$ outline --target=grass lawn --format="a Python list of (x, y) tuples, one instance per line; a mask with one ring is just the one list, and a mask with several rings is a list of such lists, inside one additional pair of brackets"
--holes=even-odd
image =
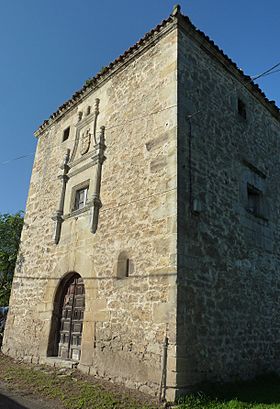
[(180, 409), (261, 409), (280, 409), (280, 378), (272, 375), (270, 376), (257, 378), (255, 381), (220, 385), (207, 386), (207, 392), (205, 392), (190, 396), (184, 399), (184, 403), (180, 405)]
[[(150, 397), (133, 390), (129, 390), (123, 387), (91, 377), (82, 374), (74, 370), (55, 370), (49, 367), (33, 366), (23, 363), (16, 362), (0, 353), (0, 380), (13, 389), (38, 395), (47, 399), (53, 399), (68, 409), (156, 409), (164, 407)], [(270, 376), (257, 379), (252, 382), (208, 386), (205, 393), (199, 393), (189, 396), (177, 405), (175, 409), (280, 409), (280, 377)]]
[(16, 362), (0, 353), (0, 380), (14, 390), (26, 392), (43, 397), (54, 400), (61, 404), (68, 409), (118, 409), (154, 409), (158, 408), (157, 403), (150, 397), (134, 391), (91, 377), (81, 374), (78, 370), (60, 369), (54, 370), (53, 368), (41, 366), (32, 366), (25, 363)]

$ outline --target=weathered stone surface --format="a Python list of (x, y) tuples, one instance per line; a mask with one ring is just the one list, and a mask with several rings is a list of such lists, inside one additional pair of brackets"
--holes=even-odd
[[(179, 114), (178, 157), (178, 260), (177, 325), (177, 384), (187, 391), (196, 383), (204, 381), (226, 381), (238, 378), (249, 378), (266, 371), (280, 372), (279, 348), (280, 322), (280, 313), (276, 303), (280, 295), (279, 251), (277, 244), (279, 237), (278, 199), (279, 189), (277, 185), (280, 171), (278, 159), (272, 151), (278, 151), (280, 124), (260, 102), (228, 71), (183, 31), (179, 35), (178, 75), (179, 81), (178, 110)], [(256, 215), (248, 212), (248, 183), (253, 185), (262, 192), (262, 215)], [(242, 98), (246, 106), (247, 120), (239, 116), (237, 106), (238, 98)], [(190, 200), (199, 199), (202, 211), (198, 214), (190, 212)], [(191, 137), (191, 163), (189, 147)]]
[[(168, 338), (166, 374), (168, 399), (173, 399), (175, 394), (191, 390), (198, 382), (250, 377), (265, 371), (279, 371), (280, 310), (276, 303), (280, 296), (279, 253), (279, 167), (278, 152), (280, 125), (264, 100), (248, 89), (240, 75), (210, 43), (184, 21), (178, 11), (154, 41), (147, 42), (143, 48), (109, 75), (83, 99), (74, 104), (60, 117), (51, 122), (40, 135), (31, 180), (20, 252), (13, 287), (3, 349), (6, 354), (33, 362), (49, 362), (48, 347), (52, 337), (52, 321), (62, 280), (71, 272), (77, 272), (84, 280), (85, 302), (80, 365), (81, 370), (157, 395), (163, 372), (163, 341)], [(60, 167), (67, 148), (71, 156), (65, 194), (60, 240), (56, 246), (53, 240), (53, 216), (58, 208), (61, 195)], [(74, 210), (75, 190), (87, 183), (89, 197), (83, 209)], [(99, 148), (93, 125), (105, 126), (105, 148)], [(246, 106), (246, 121), (238, 112), (238, 97)], [(96, 232), (91, 233), (92, 220), (96, 215), (96, 205), (99, 212)], [(250, 201), (259, 200), (258, 213), (250, 208)], [(69, 138), (62, 143), (63, 131), (70, 126)], [(123, 261), (124, 253), (130, 261), (128, 265)], [(119, 268), (126, 270), (118, 277)], [(83, 143), (80, 149), (80, 133)]]
[[(124, 69), (120, 70), (98, 89), (40, 136), (31, 180), (20, 255), (22, 262), (16, 273), (12, 292), (10, 316), (7, 325), (4, 349), (5, 353), (18, 357), (26, 357), (30, 362), (35, 356), (46, 362), (54, 299), (61, 279), (69, 272), (78, 272), (84, 280), (86, 299), (82, 340), (81, 369), (90, 371), (113, 380), (127, 382), (132, 386), (151, 393), (158, 393), (161, 376), (162, 343), (165, 336), (166, 323), (175, 328), (176, 299), (170, 305), (170, 317), (153, 321), (154, 302), (167, 303), (176, 285), (175, 264), (171, 256), (176, 253), (176, 235), (174, 231), (176, 220), (176, 194), (172, 195), (167, 184), (176, 173), (174, 166), (176, 154), (176, 81), (177, 53), (174, 44), (177, 34), (173, 30)], [(78, 113), (94, 105), (98, 97), (99, 103), (98, 127), (105, 125), (106, 160), (102, 168), (101, 197), (103, 205), (100, 211), (97, 233), (93, 235), (89, 229), (90, 209), (71, 217), (73, 202), (73, 188), (89, 181), (89, 201), (93, 196), (96, 179), (96, 165), (86, 166), (90, 159), (91, 144), (88, 153), (78, 149), (73, 153)], [(53, 216), (59, 203), (61, 183), (57, 178), (64, 155), (68, 148), (73, 156), (69, 174), (70, 178), (66, 186), (64, 209), (65, 219), (62, 224), (61, 236), (58, 245), (53, 244)], [(119, 281), (116, 276), (118, 257), (123, 250), (127, 253), (131, 262), (130, 277)], [(62, 143), (63, 130), (70, 125), (70, 137)], [(173, 230), (167, 230), (167, 217), (170, 222), (173, 216)], [(167, 202), (168, 209), (163, 210)]]

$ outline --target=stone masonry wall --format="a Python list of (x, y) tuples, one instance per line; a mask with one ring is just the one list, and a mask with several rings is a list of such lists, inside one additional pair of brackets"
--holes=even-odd
[[(3, 346), (4, 353), (34, 362), (49, 363), (48, 348), (55, 298), (60, 284), (69, 272), (77, 272), (83, 278), (86, 297), (80, 369), (157, 395), (162, 375), (163, 341), (167, 335), (169, 341), (167, 365), (167, 399), (173, 399), (176, 392), (181, 393), (204, 381), (222, 381), (250, 377), (268, 371), (280, 372), (280, 332), (279, 301), (280, 283), (278, 242), (280, 238), (278, 181), (280, 171), (278, 158), (280, 125), (262, 101), (245, 88), (237, 71), (197, 32), (179, 15), (157, 30), (146, 44), (108, 74), (90, 93), (60, 118), (53, 121), (39, 137), (30, 186), (20, 252), (12, 290), (11, 303)], [(67, 217), (63, 222), (59, 244), (55, 245), (53, 239), (54, 222), (52, 218), (58, 208), (61, 186), (57, 176), (62, 173), (60, 167), (67, 148), (76, 158), (74, 149), (79, 112), (87, 113), (89, 105), (93, 111), (97, 98), (100, 102), (96, 128), (105, 127), (106, 159), (102, 168), (101, 191), (102, 206), (96, 235), (90, 232), (91, 209), (85, 208), (82, 212), (70, 213), (74, 187), (89, 180), (89, 199), (91, 203), (98, 173), (96, 164), (88, 167), (95, 151), (90, 149), (86, 160), (78, 158), (66, 188), (64, 212)], [(130, 276), (124, 279), (117, 279), (118, 258), (124, 251), (130, 259)], [(62, 143), (63, 132), (70, 125), (70, 137)]]
[[(178, 162), (178, 264), (177, 354), (178, 388), (185, 390), (202, 381), (225, 381), (239, 378), (248, 378), (267, 371), (280, 371), (280, 316), (279, 301), (280, 297), (279, 242), (280, 237), (279, 210), (279, 182), (280, 172), (278, 155), (280, 144), (280, 125), (263, 104), (254, 97), (231, 72), (231, 68), (217, 61), (217, 52), (207, 43), (194, 33), (187, 34), (182, 27), (179, 34), (178, 57), (178, 109), (179, 113)], [(260, 200), (258, 214), (251, 211), (248, 196), (248, 185), (256, 188), (257, 199), (252, 192), (251, 200)], [(238, 111), (238, 98), (246, 104), (246, 120)]]
[[(70, 111), (47, 128), (39, 138), (31, 180), (20, 252), (12, 290), (10, 314), (8, 318), (3, 349), (6, 354), (36, 362), (46, 362), (47, 346), (54, 299), (59, 283), (67, 273), (75, 271), (81, 275), (85, 283), (86, 301), (80, 368), (88, 372), (114, 380), (150, 393), (157, 393), (161, 378), (162, 344), (167, 332), (170, 343), (167, 378), (171, 388), (175, 381), (176, 301), (176, 185), (177, 86), (177, 30), (169, 28), (169, 33), (159, 35), (145, 50), (119, 69)], [(86, 111), (88, 106), (94, 107), (96, 98), (100, 98), (98, 128), (105, 125), (106, 160), (103, 166), (101, 189), (102, 206), (96, 235), (89, 232), (89, 211), (63, 221), (60, 243), (55, 245), (52, 238), (54, 223), (51, 218), (57, 209), (62, 182), (57, 179), (66, 149), (73, 150), (78, 111)], [(130, 277), (122, 280), (116, 280), (117, 257), (123, 250), (127, 253), (133, 265)], [(70, 138), (62, 143), (63, 130), (70, 126)]]

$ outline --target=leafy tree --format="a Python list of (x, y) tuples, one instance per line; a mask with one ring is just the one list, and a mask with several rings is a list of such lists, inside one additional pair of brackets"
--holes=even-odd
[(23, 212), (19, 212), (13, 215), (11, 214), (0, 214), (0, 306), (7, 306), (9, 302), (10, 293), (12, 282), (13, 275), (16, 264), (17, 255), (19, 247), (21, 233), (23, 225)]

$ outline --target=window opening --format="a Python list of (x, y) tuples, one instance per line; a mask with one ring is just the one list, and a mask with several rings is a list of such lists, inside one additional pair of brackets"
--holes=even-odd
[(126, 263), (126, 269), (125, 276), (128, 277), (129, 275), (129, 267), (130, 265), (129, 258), (127, 258)]
[(131, 272), (131, 265), (132, 267), (131, 261), (128, 256), (126, 252), (121, 252), (119, 255), (117, 265), (117, 278), (120, 279), (128, 278)]
[(70, 132), (70, 127), (67, 127), (63, 132), (63, 140), (62, 140), (63, 142), (67, 140), (69, 138)]
[(238, 99), (238, 114), (244, 119), (248, 118), (247, 117), (246, 106), (244, 102), (239, 98)]
[(247, 206), (249, 211), (254, 214), (258, 216), (261, 212), (261, 191), (249, 184), (248, 183), (247, 187), (248, 206)]
[(76, 191), (75, 195), (75, 199), (74, 210), (78, 210), (84, 208), (86, 204), (88, 192), (88, 186), (86, 186)]

